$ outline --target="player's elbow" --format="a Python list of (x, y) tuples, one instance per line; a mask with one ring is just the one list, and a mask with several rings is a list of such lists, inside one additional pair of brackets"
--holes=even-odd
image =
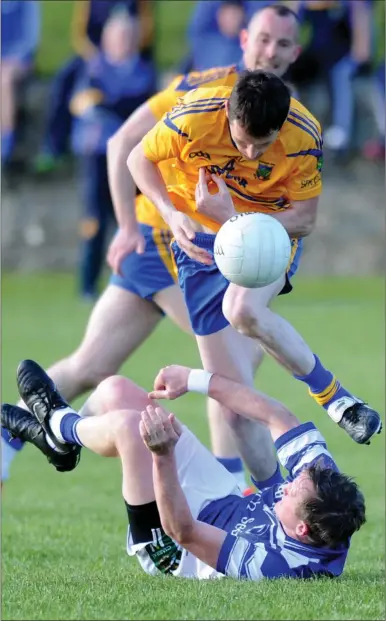
[(145, 156), (142, 145), (143, 144), (139, 143), (131, 150), (127, 158), (126, 163), (129, 170), (133, 176), (133, 178), (137, 171), (142, 170), (146, 165), (147, 159)]
[(183, 547), (186, 547), (192, 540), (193, 535), (194, 531), (194, 521), (191, 519), (180, 519), (176, 522), (164, 521), (162, 519), (162, 525), (163, 529), (167, 535), (177, 543)]
[(310, 235), (314, 229), (315, 224), (315, 220), (309, 220), (302, 222), (301, 222), (299, 226), (299, 237), (305, 237)]
[(303, 205), (301, 209), (297, 210), (297, 206), (295, 206), (295, 212), (297, 215), (297, 219), (296, 228), (298, 237), (305, 237), (310, 235), (313, 231), (315, 227), (316, 222), (317, 210), (317, 199), (312, 199), (307, 205)]

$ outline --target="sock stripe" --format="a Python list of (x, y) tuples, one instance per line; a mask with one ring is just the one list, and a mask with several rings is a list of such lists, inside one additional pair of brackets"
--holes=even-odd
[(76, 430), (76, 428), (81, 419), (80, 417), (79, 419), (74, 422), (72, 427), (72, 431), (73, 435), (76, 440), (77, 444), (81, 445), (79, 446), (84, 446), (80, 440), (78, 434)]
[(334, 378), (333, 382), (329, 386), (326, 390), (321, 393), (313, 393), (309, 391), (310, 394), (315, 400), (319, 405), (323, 405), (330, 401), (333, 396), (337, 393), (340, 388), (340, 383)]
[(329, 394), (332, 389), (333, 389), (336, 382), (336, 378), (337, 377), (333, 376), (331, 381), (326, 388), (319, 392), (314, 392), (310, 390), (310, 394), (314, 397), (316, 397), (323, 398)]

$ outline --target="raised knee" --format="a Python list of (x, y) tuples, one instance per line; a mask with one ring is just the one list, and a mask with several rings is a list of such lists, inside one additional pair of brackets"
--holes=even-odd
[(252, 331), (255, 332), (259, 322), (259, 316), (255, 309), (254, 309), (247, 303), (243, 300), (238, 300), (236, 299), (224, 304), (223, 312), (226, 318), (232, 326), (238, 331), (243, 334), (249, 335)]
[(103, 400), (105, 411), (122, 410), (130, 408), (130, 393), (132, 386), (132, 382), (128, 378), (118, 375), (111, 375), (99, 383), (97, 389), (101, 400)]

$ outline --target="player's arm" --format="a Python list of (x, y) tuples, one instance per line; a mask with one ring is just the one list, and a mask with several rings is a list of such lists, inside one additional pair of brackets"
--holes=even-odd
[(284, 211), (269, 214), (281, 222), (291, 238), (300, 238), (305, 237), (311, 234), (314, 228), (316, 221), (319, 196), (304, 200), (292, 200), (289, 208)]
[(211, 264), (213, 260), (207, 251), (196, 246), (191, 241), (195, 236), (195, 231), (188, 217), (184, 214), (177, 211), (169, 197), (166, 185), (159, 171), (157, 164), (170, 159), (179, 158), (189, 139), (188, 128), (183, 127), (183, 122), (178, 118), (179, 125), (175, 124), (175, 120), (166, 115), (144, 138), (131, 152), (127, 161), (127, 165), (138, 188), (157, 208), (165, 221), (169, 225), (178, 244), (191, 258), (204, 263)]
[(166, 455), (158, 455), (153, 452), (153, 481), (156, 501), (164, 531), (175, 541), (195, 556), (212, 567), (216, 568), (221, 549), (226, 536), (226, 532), (214, 526), (197, 521), (193, 517), (178, 478), (174, 452)]
[(153, 482), (156, 501), (164, 531), (174, 540), (198, 558), (212, 567), (216, 567), (222, 545), (226, 537), (226, 532), (212, 526), (197, 521), (193, 517), (178, 478), (174, 448), (184, 430), (173, 414), (169, 414), (161, 408), (149, 405), (141, 414), (140, 433), (145, 444), (152, 454), (153, 460)]
[(315, 128), (311, 133), (306, 132), (302, 133), (301, 140), (293, 149), (293, 153), (287, 153), (287, 158), (290, 158), (293, 163), (290, 173), (284, 183), (287, 191), (290, 207), (283, 211), (271, 214), (281, 222), (286, 229), (290, 237), (306, 237), (313, 231), (316, 221), (319, 199), (322, 189), (322, 181), (321, 170), (323, 158), (322, 140), (318, 126), (313, 121)]
[(202, 370), (192, 369), (178, 365), (172, 365), (161, 369), (154, 382), (154, 389), (148, 396), (153, 399), (174, 399), (188, 392), (199, 392), (216, 400), (234, 412), (252, 420), (256, 420), (268, 427), (274, 441), (291, 429), (300, 425), (300, 421), (279, 402), (253, 389), (217, 374), (211, 374)]
[(107, 142), (107, 158), (109, 185), (116, 217), (119, 227), (130, 232), (137, 227), (134, 205), (136, 192), (136, 185), (126, 164), (128, 156), (133, 149), (152, 128), (157, 123), (157, 119), (147, 101), (139, 107), (125, 122), (115, 134)]
[(114, 272), (119, 272), (122, 260), (128, 254), (134, 250), (141, 253), (144, 249), (144, 240), (138, 229), (135, 210), (136, 185), (127, 166), (127, 159), (132, 150), (155, 125), (160, 118), (174, 105), (178, 94), (173, 87), (174, 83), (168, 88), (155, 95), (137, 109), (108, 141), (107, 146), (107, 161), (109, 184), (113, 205), (119, 228), (118, 234), (114, 238), (108, 250), (107, 259)]

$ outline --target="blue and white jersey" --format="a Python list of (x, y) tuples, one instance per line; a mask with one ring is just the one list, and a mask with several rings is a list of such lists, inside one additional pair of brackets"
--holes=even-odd
[[(240, 579), (258, 580), (264, 578), (277, 578), (281, 577), (308, 578), (319, 574), (337, 576), (342, 573), (348, 551), (349, 541), (338, 549), (319, 548), (304, 544), (288, 536), (284, 531), (274, 509), (276, 503), (282, 498), (284, 482), (261, 490), (252, 496), (241, 498), (237, 496), (229, 497), (211, 502), (201, 512), (197, 519), (216, 526), (228, 532), (218, 558), (217, 571), (225, 575)], [(324, 467), (338, 469), (327, 448), (324, 438), (312, 423), (305, 423), (282, 435), (275, 443), (279, 460), (289, 473), (286, 482), (290, 482), (300, 474), (303, 469), (317, 463), (322, 463)]]

